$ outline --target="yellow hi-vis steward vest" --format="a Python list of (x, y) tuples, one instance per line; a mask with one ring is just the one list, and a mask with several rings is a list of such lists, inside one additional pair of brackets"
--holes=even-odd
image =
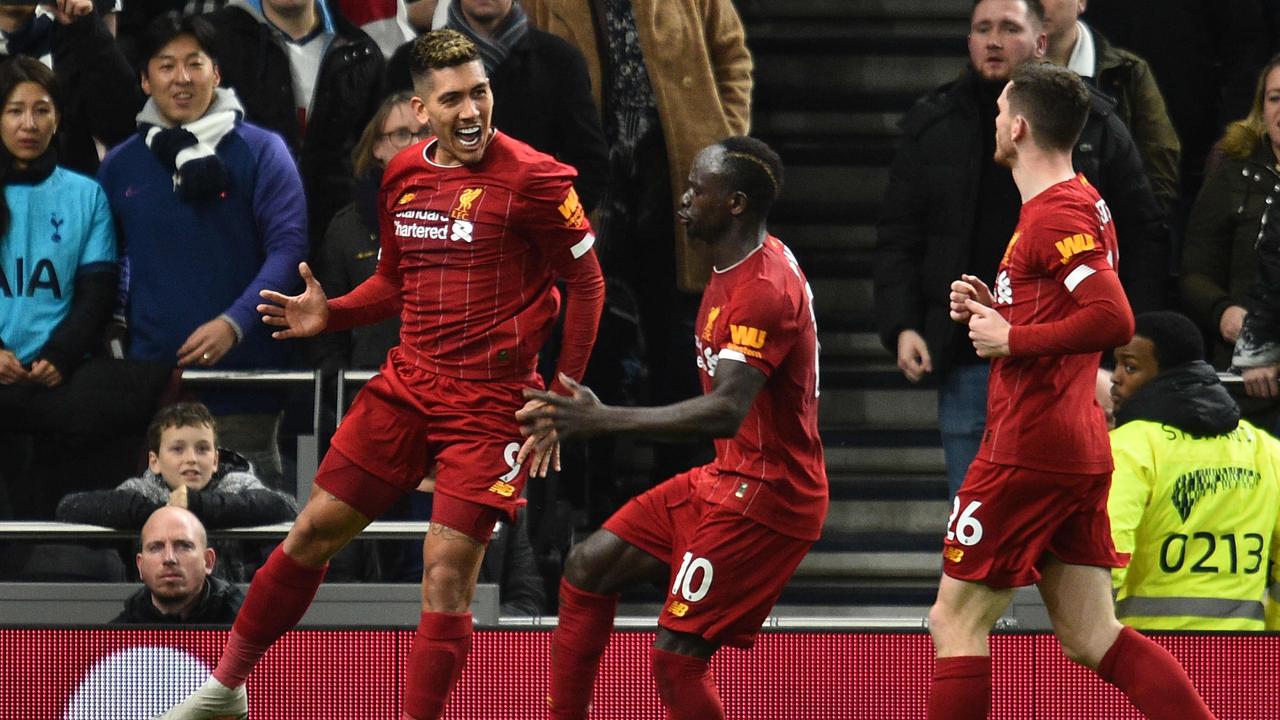
[(1108, 506), (1115, 549), (1132, 554), (1129, 567), (1113, 571), (1117, 618), (1134, 628), (1156, 630), (1249, 630), (1280, 629), (1280, 584), (1276, 583), (1277, 550), (1280, 546), (1280, 442), (1242, 419), (1236, 430), (1219, 436), (1197, 437), (1156, 421), (1136, 420), (1116, 428), (1110, 435), (1115, 464)]

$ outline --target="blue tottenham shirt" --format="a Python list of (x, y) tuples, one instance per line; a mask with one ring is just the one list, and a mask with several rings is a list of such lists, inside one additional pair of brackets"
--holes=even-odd
[(11, 212), (10, 228), (0, 241), (0, 340), (25, 365), (34, 361), (55, 329), (66, 318), (72, 303), (76, 278), (81, 273), (114, 270), (117, 259), (116, 236), (105, 193), (97, 181), (58, 166), (48, 178), (36, 185), (10, 184), (3, 189)]

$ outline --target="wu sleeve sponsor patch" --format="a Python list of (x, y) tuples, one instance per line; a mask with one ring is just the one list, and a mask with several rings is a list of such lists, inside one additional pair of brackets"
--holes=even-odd
[(585, 211), (574, 188), (570, 186), (563, 200), (558, 206), (559, 213), (563, 217), (565, 227), (571, 229), (586, 229), (587, 225)]

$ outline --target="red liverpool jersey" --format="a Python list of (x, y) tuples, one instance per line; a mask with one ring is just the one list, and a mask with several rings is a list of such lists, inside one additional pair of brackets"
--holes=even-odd
[(744, 515), (783, 534), (807, 540), (818, 539), (827, 509), (828, 491), (823, 452), (817, 425), (818, 393), (818, 347), (811, 290), (792, 253), (773, 236), (735, 266), (714, 272), (703, 296), (696, 326), (697, 363), (704, 392), (710, 392), (718, 363), (727, 360), (745, 362), (768, 377), (734, 438), (716, 440), (715, 472), (702, 487), (702, 494), (712, 502), (740, 508)]
[[(978, 456), (992, 463), (1068, 473), (1105, 473), (1113, 468), (1104, 413), (1095, 400), (1095, 378), (1100, 352), (1002, 357), (992, 362), (988, 396), (987, 426)], [(1097, 273), (1114, 274), (1118, 261), (1116, 235), (1108, 207), (1081, 174), (1048, 188), (1022, 206), (1019, 222), (1000, 263), (993, 293), (996, 310), (1013, 326), (1038, 325), (1063, 320), (1081, 309), (1071, 295), (1083, 281)]]
[[(433, 162), (435, 138), (403, 151), (393, 159), (384, 175), (379, 201), (381, 250), (375, 277), (384, 297), (378, 298), (363, 287), (330, 303), (330, 330), (370, 320), (372, 311), (399, 303), (402, 318), (400, 350), (404, 362), (439, 374), (470, 380), (518, 379), (530, 376), (559, 311), (560, 299), (554, 279), (594, 273), (588, 284), (603, 286), (594, 256), (588, 257), (595, 239), (572, 185), (575, 170), (497, 131), (476, 165), (444, 166)], [(595, 316), (578, 321), (578, 334), (589, 332), (590, 338), (571, 338), (568, 326), (560, 370), (579, 378), (586, 363), (598, 319), (599, 298), (595, 298)]]

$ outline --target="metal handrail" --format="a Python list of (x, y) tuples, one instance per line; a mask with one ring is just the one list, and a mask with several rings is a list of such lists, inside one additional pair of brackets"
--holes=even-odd
[(181, 375), (182, 381), (196, 386), (207, 385), (252, 385), (283, 386), (313, 384), (313, 417), (312, 432), (318, 436), (320, 432), (322, 397), (322, 371), (318, 369), (314, 370), (254, 370), (187, 369), (183, 368)]
[(377, 375), (379, 371), (366, 369), (360, 370), (345, 369), (339, 371), (336, 386), (336, 401), (335, 414), (336, 422), (340, 423), (346, 409), (346, 388), (348, 383), (358, 383), (362, 385)]
[[(140, 533), (136, 530), (105, 527), (96, 525), (47, 521), (0, 521), (0, 539), (11, 540), (64, 540), (68, 541), (120, 539), (135, 539)], [(426, 521), (380, 521), (372, 521), (362, 532), (363, 539), (420, 539), (428, 530), (431, 524)], [(287, 534), (292, 526), (292, 521), (273, 524), (249, 527), (208, 529), (208, 537), (226, 539), (247, 539), (280, 538)]]

